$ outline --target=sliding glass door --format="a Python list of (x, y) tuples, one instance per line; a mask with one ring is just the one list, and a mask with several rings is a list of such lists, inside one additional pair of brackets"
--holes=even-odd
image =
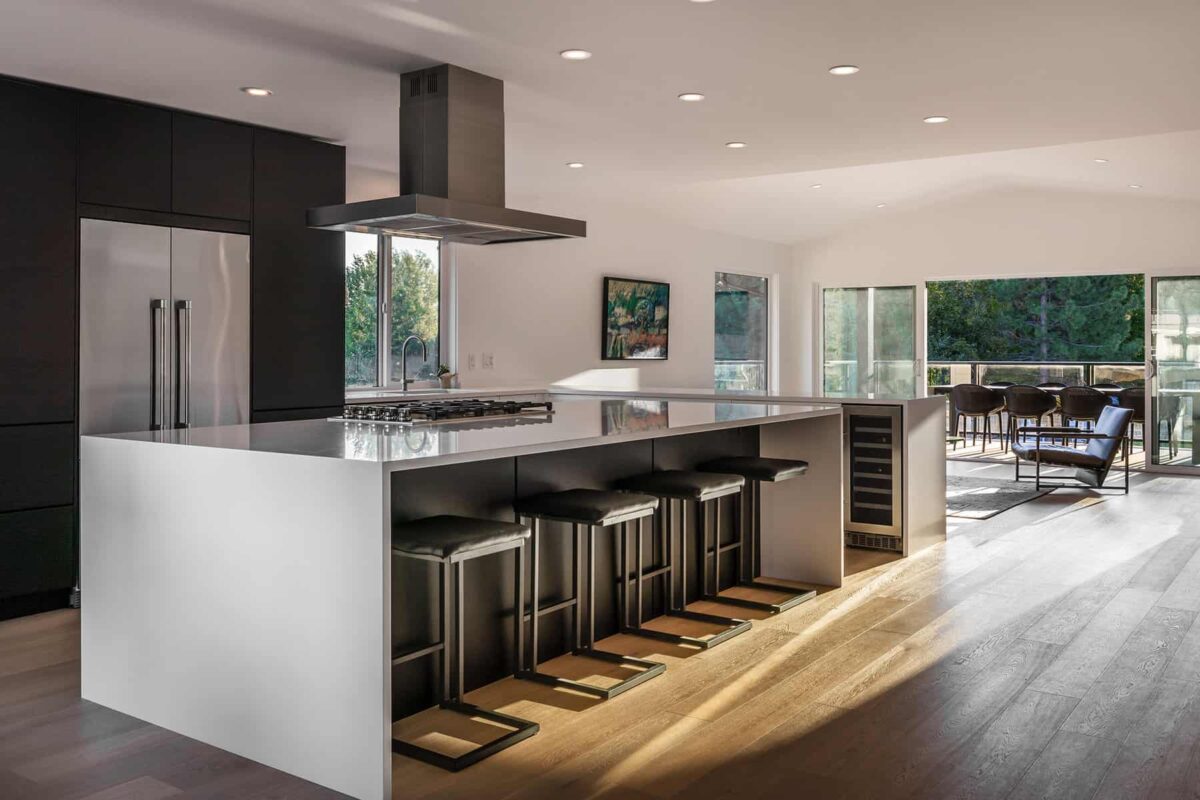
[(1200, 450), (1195, 441), (1195, 433), (1200, 424), (1200, 276), (1152, 276), (1149, 303), (1149, 347), (1147, 357), (1148, 384), (1146, 441), (1152, 469), (1156, 467), (1164, 471), (1200, 471)]
[(824, 393), (847, 396), (879, 395), (886, 396), (912, 396), (923, 391), (922, 361), (917, 355), (917, 292), (914, 286), (895, 287), (831, 288), (822, 290), (822, 380)]

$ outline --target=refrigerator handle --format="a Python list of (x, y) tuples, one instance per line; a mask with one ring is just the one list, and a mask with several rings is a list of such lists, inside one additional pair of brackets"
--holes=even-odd
[(192, 300), (181, 300), (177, 302), (178, 326), (178, 357), (177, 367), (179, 378), (177, 397), (177, 427), (186, 428), (190, 426), (191, 412), (191, 375), (192, 371), (191, 324)]
[(151, 399), (151, 430), (159, 430), (164, 427), (166, 386), (167, 380), (165, 376), (167, 360), (166, 345), (166, 320), (165, 313), (167, 304), (165, 299), (156, 299), (151, 301), (153, 336)]

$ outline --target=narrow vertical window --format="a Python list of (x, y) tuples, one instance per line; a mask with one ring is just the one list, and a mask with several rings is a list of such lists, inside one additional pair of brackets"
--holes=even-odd
[(715, 343), (714, 388), (721, 391), (765, 392), (768, 387), (768, 349), (769, 333), (768, 304), (768, 280), (764, 277), (718, 272), (715, 277)]

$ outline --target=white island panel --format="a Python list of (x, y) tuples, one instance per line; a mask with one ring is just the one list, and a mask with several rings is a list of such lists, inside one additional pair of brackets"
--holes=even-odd
[(390, 782), (389, 622), (387, 597), (390, 539), (384, 529), (383, 482), (377, 464), (239, 450), (172, 446), (114, 438), (84, 437), (81, 441), (82, 697), (359, 798), (385, 798)]

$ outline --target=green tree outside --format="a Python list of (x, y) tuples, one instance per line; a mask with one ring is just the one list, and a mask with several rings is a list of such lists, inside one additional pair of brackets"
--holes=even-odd
[[(439, 267), (426, 253), (397, 246), (393, 248), (392, 268), (393, 272), (390, 305), (392, 316), (389, 356), (393, 376), (400, 373), (399, 350), (404, 339), (412, 333), (427, 342), (428, 358), (421, 361), (419, 348), (410, 348), (409, 376), (421, 379), (434, 378), (439, 361)], [(378, 268), (376, 251), (370, 250), (354, 255), (346, 270), (345, 357), (346, 369), (345, 382), (347, 386), (371, 386), (377, 383), (376, 367), (378, 351), (377, 304)]]

